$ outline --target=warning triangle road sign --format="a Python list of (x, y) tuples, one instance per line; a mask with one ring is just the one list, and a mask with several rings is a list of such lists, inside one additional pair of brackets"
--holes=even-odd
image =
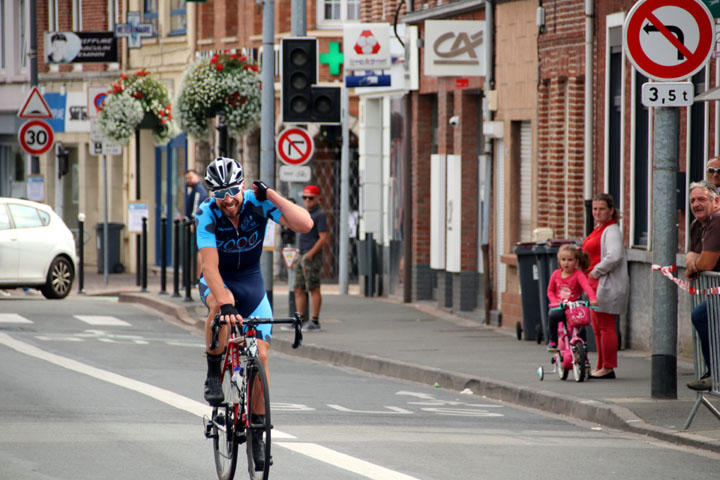
[(18, 118), (46, 118), (51, 119), (53, 116), (47, 104), (37, 88), (34, 86), (26, 98), (23, 106), (18, 113)]
[(299, 253), (298, 249), (294, 248), (282, 248), (282, 254), (287, 268), (292, 268), (294, 264)]

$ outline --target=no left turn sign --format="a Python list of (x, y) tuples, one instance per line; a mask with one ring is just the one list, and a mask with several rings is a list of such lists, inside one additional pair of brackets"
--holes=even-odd
[(50, 150), (54, 143), (54, 132), (47, 122), (39, 120), (33, 120), (24, 124), (20, 129), (18, 134), (18, 138), (23, 149), (28, 153), (35, 156), (41, 155)]
[(698, 0), (641, 0), (633, 6), (625, 22), (623, 32), (624, 45), (629, 59), (638, 71), (651, 78), (662, 81), (676, 81), (692, 76), (704, 66), (711, 56), (715, 42), (714, 33), (714, 19), (705, 5)]
[(312, 138), (306, 130), (296, 127), (292, 127), (286, 129), (280, 133), (276, 145), (276, 151), (281, 161), (289, 165), (301, 165), (310, 160), (314, 151), (314, 143)]

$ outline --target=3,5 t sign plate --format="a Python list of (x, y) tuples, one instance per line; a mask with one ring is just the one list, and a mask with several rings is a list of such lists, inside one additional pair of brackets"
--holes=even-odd
[(688, 82), (657, 82), (653, 83), (644, 83), (642, 86), (642, 102), (645, 107), (684, 107), (692, 105), (694, 100), (694, 87), (692, 83)]

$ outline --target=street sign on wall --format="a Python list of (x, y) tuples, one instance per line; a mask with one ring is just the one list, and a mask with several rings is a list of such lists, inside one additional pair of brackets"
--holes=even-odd
[(625, 22), (623, 30), (623, 42), (628, 58), (638, 71), (651, 78), (662, 81), (674, 81), (688, 78), (704, 67), (711, 55), (715, 44), (715, 26), (714, 19), (705, 5), (700, 0), (640, 0), (631, 9)]

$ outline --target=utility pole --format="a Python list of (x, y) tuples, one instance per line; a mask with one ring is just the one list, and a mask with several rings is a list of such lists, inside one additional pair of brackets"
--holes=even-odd
[[(291, 7), (291, 37), (305, 37), (307, 32), (306, 27), (307, 23), (306, 18), (306, 4), (305, 0), (292, 0)], [(288, 268), (288, 306), (289, 316), (292, 316), (296, 311), (296, 301), (294, 293), (294, 282), (295, 278), (294, 267)], [(288, 198), (292, 200), (299, 197), (300, 186), (298, 182), (289, 182), (288, 189)], [(296, 241), (294, 246), (297, 248), (298, 238), (296, 234)], [(304, 316), (306, 312), (298, 312)]]
[[(275, 189), (275, 152), (274, 148), (275, 138), (275, 100), (274, 87), (275, 73), (274, 38), (274, 0), (263, 0), (262, 64), (262, 82), (261, 143), (260, 170), (262, 180), (266, 182), (270, 188)], [(273, 251), (264, 251), (261, 258), (261, 269), (264, 280), (266, 293), (272, 307), (273, 304)]]
[[(676, 188), (678, 163), (680, 116), (678, 107), (656, 107), (654, 111), (653, 212), (653, 264), (662, 265), (674, 265), (678, 245), (677, 212), (677, 196), (667, 192), (674, 192)], [(674, 284), (659, 276), (654, 276), (653, 281), (652, 317), (653, 325), (651, 367), (651, 397), (659, 399), (677, 399), (677, 358), (676, 353), (677, 331), (677, 289)]]
[[(30, 80), (31, 88), (38, 86), (38, 68), (37, 53), (38, 49), (37, 44), (37, 25), (36, 0), (29, 0), (29, 11), (30, 27), (29, 29), (30, 43), (28, 55), (29, 59)], [(34, 174), (40, 173), (39, 162), (39, 157), (34, 155), (31, 158), (31, 173)]]

